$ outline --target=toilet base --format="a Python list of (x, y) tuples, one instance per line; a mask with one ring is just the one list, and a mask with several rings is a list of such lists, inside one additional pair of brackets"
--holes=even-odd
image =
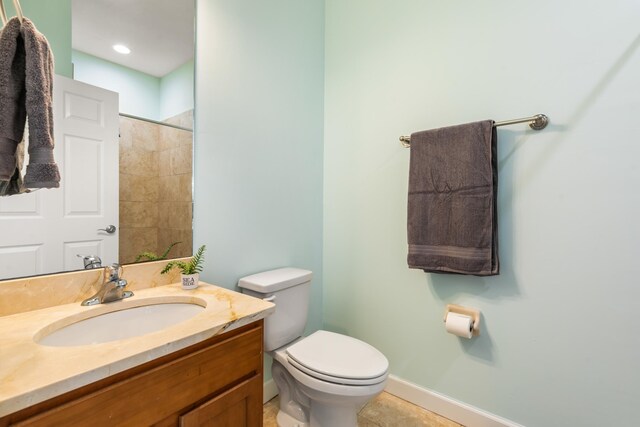
[(279, 409), (277, 416), (277, 423), (278, 427), (310, 427), (308, 422), (302, 422)]
[(334, 404), (323, 404), (322, 402), (312, 401), (312, 404), (310, 414), (310, 427), (357, 427), (357, 408), (351, 405), (346, 406), (342, 406)]
[(287, 364), (291, 372), (280, 361), (287, 362), (282, 352), (275, 352), (272, 367), (272, 376), (278, 388), (280, 397), (280, 409), (277, 416), (278, 427), (357, 427), (357, 415), (360, 409), (371, 399), (383, 391), (386, 381), (386, 377), (382, 382), (368, 386), (348, 386), (328, 383), (310, 377)]
[(277, 418), (277, 423), (278, 427), (325, 427), (329, 426), (334, 427), (357, 427), (357, 412), (350, 407), (339, 408), (334, 405), (324, 405), (318, 402), (313, 402), (310, 414), (310, 422), (303, 422), (293, 417), (281, 410), (278, 411)]

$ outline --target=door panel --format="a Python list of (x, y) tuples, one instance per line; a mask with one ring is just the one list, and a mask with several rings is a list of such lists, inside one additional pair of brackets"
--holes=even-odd
[(104, 141), (65, 135), (65, 153), (64, 157), (66, 180), (64, 211), (66, 217), (94, 215), (103, 215), (102, 209), (105, 204), (102, 177)]

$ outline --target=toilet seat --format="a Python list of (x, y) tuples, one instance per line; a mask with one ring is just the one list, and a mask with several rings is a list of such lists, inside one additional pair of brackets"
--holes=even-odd
[(287, 359), (291, 366), (317, 379), (337, 384), (352, 385), (371, 385), (379, 383), (386, 379), (388, 367), (388, 362), (385, 356), (371, 345), (351, 337), (321, 330), (297, 342), (286, 349)]
[(288, 361), (290, 366), (313, 378), (335, 384), (348, 386), (352, 385), (359, 386), (374, 385), (386, 380), (386, 374), (380, 377), (368, 379), (360, 379), (362, 380), (337, 377), (331, 376), (314, 371), (299, 364), (292, 358), (288, 357)]

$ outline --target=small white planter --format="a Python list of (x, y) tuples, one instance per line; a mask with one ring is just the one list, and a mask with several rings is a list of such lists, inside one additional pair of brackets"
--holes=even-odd
[(199, 273), (189, 275), (181, 274), (181, 279), (182, 289), (188, 290), (195, 289), (199, 286)]

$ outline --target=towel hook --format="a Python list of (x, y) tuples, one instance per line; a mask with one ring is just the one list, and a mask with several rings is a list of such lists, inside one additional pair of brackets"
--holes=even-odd
[(22, 24), (23, 21), (23, 14), (21, 6), (19, 0), (13, 0), (14, 7), (16, 11), (18, 18)]
[[(13, 0), (13, 4), (17, 14), (19, 20), (22, 24), (24, 18), (22, 9), (19, 0)], [(0, 18), (2, 21), (3, 25), (6, 25), (8, 21), (4, 4), (4, 0), (0, 0)]]
[(0, 0), (0, 18), (2, 21), (3, 26), (6, 25), (6, 24), (8, 21), (4, 5), (3, 0)]

